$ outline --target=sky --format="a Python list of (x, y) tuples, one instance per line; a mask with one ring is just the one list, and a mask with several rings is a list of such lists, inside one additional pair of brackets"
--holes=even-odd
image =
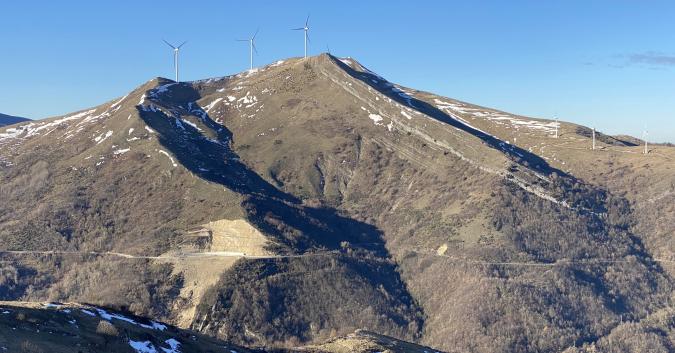
[(526, 1), (394, 1), (171, 1), (52, 1), (0, 1), (0, 112), (36, 119), (55, 116), (94, 106), (125, 94), (155, 76), (173, 77), (172, 51), (161, 39), (176, 43), (188, 40), (180, 54), (181, 81), (229, 75), (248, 69), (248, 44), (234, 40), (249, 37), (259, 28), (255, 67), (304, 53), (302, 32), (289, 29), (302, 26), (310, 15), (310, 55), (317, 55), (330, 49), (332, 55), (352, 57), (390, 81), (413, 88), (517, 114), (542, 118), (554, 117), (592, 127), (609, 134), (628, 134), (640, 137), (646, 128), (651, 142), (675, 141), (675, 1), (598, 1), (594, 0)]

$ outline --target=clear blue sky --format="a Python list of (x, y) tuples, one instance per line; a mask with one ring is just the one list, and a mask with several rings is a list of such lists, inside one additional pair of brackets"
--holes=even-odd
[(652, 141), (675, 141), (675, 1), (540, 1), (295, 1), (273, 2), (253, 1), (7, 1), (0, 2), (0, 36), (3, 44), (0, 59), (0, 112), (34, 118), (53, 116), (92, 106), (122, 95), (155, 76), (172, 77), (171, 51), (160, 39), (176, 42), (189, 40), (181, 54), (181, 78), (191, 80), (225, 75), (248, 69), (247, 45), (233, 40), (246, 37), (260, 27), (256, 65), (302, 54), (302, 33), (288, 30), (302, 25), (307, 14), (311, 14), (310, 51), (313, 56), (330, 48), (334, 55), (351, 56), (395, 83), (515, 113), (538, 117), (557, 117), (595, 127), (607, 133), (626, 133), (639, 136), (646, 125)]

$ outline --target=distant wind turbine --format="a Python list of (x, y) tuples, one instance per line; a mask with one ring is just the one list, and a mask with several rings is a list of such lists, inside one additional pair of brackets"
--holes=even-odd
[(250, 70), (254, 69), (253, 68), (253, 55), (254, 49), (256, 54), (257, 54), (257, 49), (254, 42), (257, 35), (259, 31), (259, 29), (257, 29), (255, 33), (251, 38), (247, 39), (240, 39), (236, 41), (247, 42), (249, 42), (250, 50)]
[(643, 133), (643, 139), (645, 144), (644, 145), (644, 153), (645, 155), (648, 154), (648, 144), (647, 139), (648, 131), (645, 129)]
[(163, 40), (166, 44), (172, 48), (174, 52), (174, 59), (175, 77), (175, 81), (179, 83), (179, 77), (178, 72), (179, 74), (178, 65), (178, 57), (180, 49), (183, 45), (187, 43), (187, 41), (186, 41), (181, 44), (177, 46), (175, 46), (171, 44), (165, 40)]
[(309, 29), (308, 24), (309, 16), (308, 14), (304, 27), (291, 29), (294, 30), (303, 30), (304, 32), (304, 56), (306, 59), (307, 55), (307, 45), (310, 40), (309, 39), (308, 33)]

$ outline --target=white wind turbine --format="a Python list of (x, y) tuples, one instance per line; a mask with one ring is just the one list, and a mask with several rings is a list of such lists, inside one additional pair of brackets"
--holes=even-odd
[(253, 55), (254, 49), (256, 54), (257, 54), (257, 49), (254, 42), (259, 30), (258, 28), (255, 33), (251, 38), (247, 39), (240, 39), (236, 41), (247, 42), (249, 42), (250, 50), (250, 70), (254, 69), (253, 68)]
[(180, 49), (183, 45), (187, 43), (187, 41), (186, 41), (181, 44), (177, 46), (175, 46), (171, 44), (165, 40), (163, 40), (166, 44), (172, 48), (174, 52), (174, 59), (175, 77), (175, 81), (179, 83), (178, 66), (178, 56)]
[(307, 45), (310, 40), (309, 39), (308, 33), (309, 29), (308, 24), (309, 16), (308, 14), (304, 27), (291, 29), (294, 30), (303, 30), (304, 32), (304, 56), (306, 59), (307, 55)]

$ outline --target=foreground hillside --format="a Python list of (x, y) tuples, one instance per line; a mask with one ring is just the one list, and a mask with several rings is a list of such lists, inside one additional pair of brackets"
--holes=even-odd
[[(261, 350), (251, 350), (201, 335), (195, 332), (180, 329), (158, 322), (89, 305), (48, 303), (0, 302), (0, 350), (10, 352), (28, 352), (32, 353), (45, 352), (55, 353), (66, 352), (94, 352), (98, 353), (113, 352), (146, 353), (155, 352), (172, 353), (189, 352), (266, 353)], [(347, 336), (335, 338), (321, 345), (275, 350), (276, 353), (291, 352), (324, 353), (364, 353), (376, 351), (395, 353), (407, 353), (438, 352), (429, 348), (404, 342), (388, 337), (364, 331), (359, 331)]]
[(292, 59), (233, 76), (185, 83), (156, 79), (109, 103), (67, 116), (0, 129), (0, 221), (1, 256), (0, 297), (9, 300), (49, 300), (87, 302), (150, 317), (245, 346), (274, 347), (317, 345), (361, 328), (449, 351), (494, 352), (560, 352), (586, 346), (611, 351), (624, 341), (637, 353), (647, 341), (654, 352), (673, 350), (673, 261), (674, 173), (669, 164), (675, 157), (675, 147), (658, 146), (645, 156), (633, 142), (601, 135), (598, 150), (590, 151), (588, 128), (563, 122), (555, 139), (555, 122), (517, 116), (394, 85), (352, 60), (323, 55), (305, 60)]

